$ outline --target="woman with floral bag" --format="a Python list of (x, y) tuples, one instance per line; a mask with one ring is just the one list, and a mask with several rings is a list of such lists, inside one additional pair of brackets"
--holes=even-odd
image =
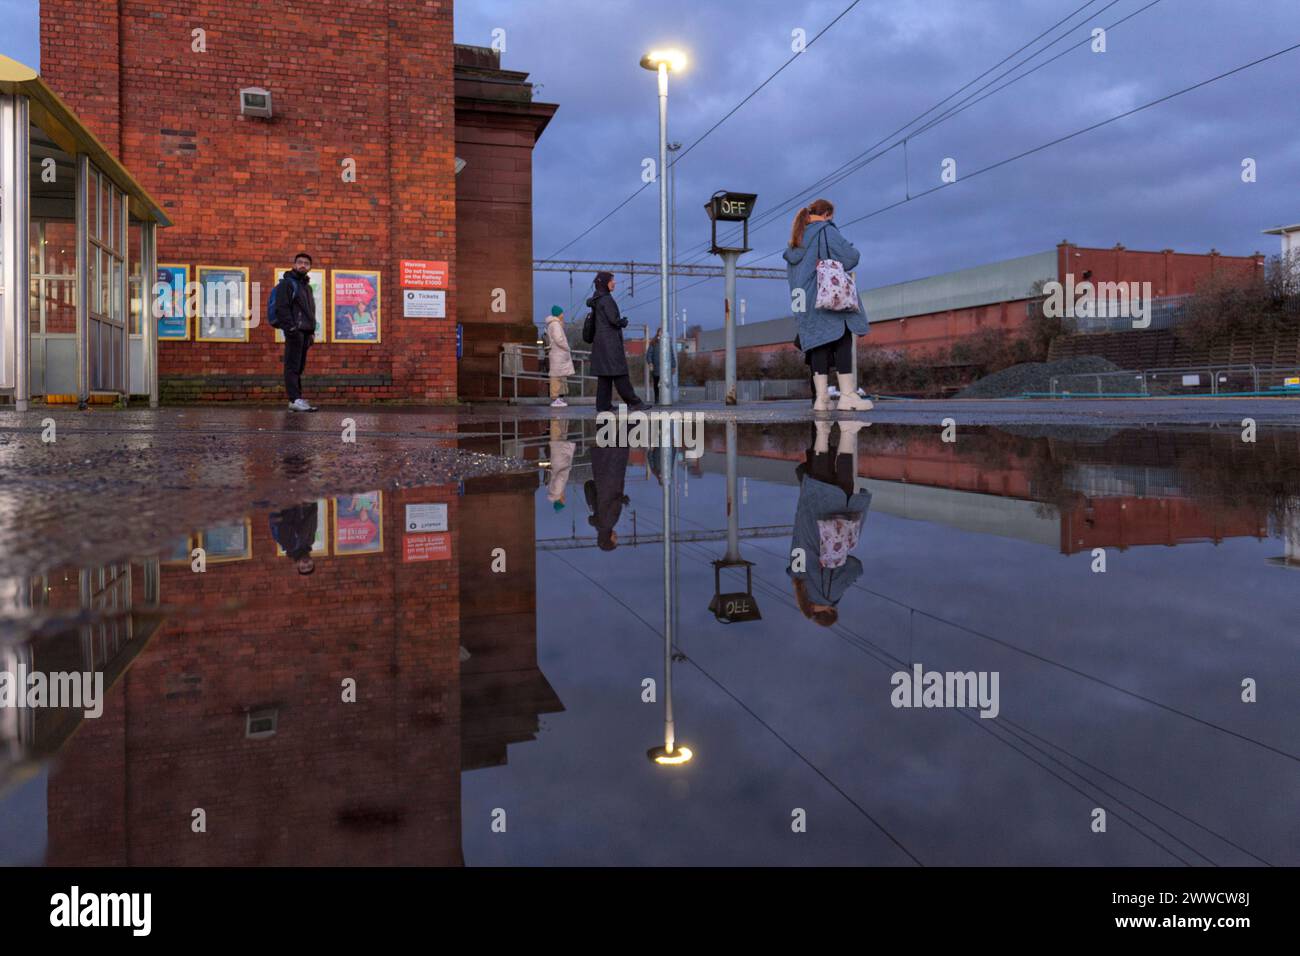
[(814, 411), (830, 411), (829, 378), (832, 365), (837, 373), (839, 396), (838, 409), (842, 411), (864, 411), (873, 408), (872, 403), (858, 395), (856, 380), (852, 370), (852, 358), (856, 335), (866, 335), (869, 328), (851, 273), (858, 264), (861, 255), (841, 234), (832, 221), (834, 206), (826, 199), (818, 199), (798, 212), (793, 224), (790, 245), (784, 253), (792, 299), (792, 308), (798, 321), (798, 338), (812, 368), (815, 396)]

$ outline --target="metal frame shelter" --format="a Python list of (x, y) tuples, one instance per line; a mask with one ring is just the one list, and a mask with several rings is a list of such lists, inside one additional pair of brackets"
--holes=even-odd
[(157, 271), (156, 230), (172, 223), (159, 204), (30, 67), (0, 55), (0, 395), (24, 411), (34, 394), (47, 400), (87, 402), (99, 397), (147, 395), (151, 406), (158, 405), (157, 328), (150, 300)]

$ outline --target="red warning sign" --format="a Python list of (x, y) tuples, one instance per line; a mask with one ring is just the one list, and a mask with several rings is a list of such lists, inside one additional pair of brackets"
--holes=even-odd
[(431, 289), (446, 290), (448, 282), (448, 263), (444, 261), (400, 260), (400, 287), (412, 289)]
[(409, 563), (436, 560), (448, 560), (451, 556), (450, 533), (430, 533), (428, 534), (411, 534), (404, 537), (403, 561)]

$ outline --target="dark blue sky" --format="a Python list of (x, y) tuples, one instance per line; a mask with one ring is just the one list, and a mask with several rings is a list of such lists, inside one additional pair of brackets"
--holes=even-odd
[[(908, 175), (913, 193), (938, 184), (942, 160), (956, 159), (958, 184), (845, 228), (863, 254), (858, 283), (870, 287), (1050, 249), (1064, 237), (1079, 244), (1239, 254), (1277, 251), (1277, 242), (1259, 230), (1300, 220), (1298, 50), (973, 179), (963, 175), (1300, 41), (1300, 6), (1292, 0), (1257, 0), (1248, 7), (1197, 0), (1162, 0), (1108, 32), (1106, 53), (1093, 53), (1086, 44), (908, 142)], [(550, 256), (639, 188), (643, 159), (658, 150), (655, 78), (637, 65), (642, 51), (671, 43), (687, 50), (692, 62), (670, 85), (670, 138), (689, 145), (791, 56), (791, 32), (800, 27), (811, 38), (847, 6), (850, 0), (662, 0), (656, 4), (626, 0), (467, 0), (456, 5), (456, 40), (488, 46), (495, 28), (505, 29), (505, 67), (530, 71), (543, 99), (561, 106), (535, 151), (535, 256)], [(954, 92), (1079, 7), (1084, 0), (863, 0), (679, 164), (678, 171), (678, 260), (694, 259), (708, 234), (702, 203), (718, 187), (758, 192), (758, 214), (819, 179)], [(657, 259), (657, 187), (652, 186), (561, 255), (578, 259)], [(843, 223), (905, 197), (902, 150), (896, 149), (826, 191)], [(1149, 0), (1097, 0), (971, 90), (1077, 24), (1063, 39), (1010, 78), (1142, 8)], [(0, 50), (26, 62), (39, 59), (35, 0), (0, 0), (7, 31)], [(692, 324), (720, 325), (722, 281), (714, 280), (680, 294)], [(783, 282), (741, 282), (751, 322), (779, 314), (787, 297)], [(751, 263), (779, 266), (791, 216), (784, 215), (752, 234)], [(537, 274), (536, 315), (571, 301), (566, 274)], [(657, 322), (656, 279), (639, 276), (630, 318)], [(1241, 182), (1241, 162), (1248, 156), (1258, 163), (1257, 183)], [(582, 299), (590, 276), (576, 276), (574, 297)]]

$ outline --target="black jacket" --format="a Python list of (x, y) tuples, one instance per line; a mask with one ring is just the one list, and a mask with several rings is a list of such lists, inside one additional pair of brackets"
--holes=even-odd
[(314, 500), (272, 513), (270, 517), (271, 532), (274, 539), (291, 559), (297, 560), (310, 555), (316, 534), (318, 522), (318, 504)]
[(586, 303), (593, 311), (595, 318), (595, 332), (591, 355), (591, 373), (597, 376), (620, 376), (630, 374), (625, 352), (622, 331), (629, 323), (621, 316), (618, 305), (612, 294), (606, 291), (593, 295)]
[(317, 329), (315, 300), (310, 283), (305, 277), (301, 278), (292, 269), (285, 272), (277, 288), (276, 299), (276, 315), (271, 317), (273, 325), (282, 330), (291, 330), (314, 333)]

